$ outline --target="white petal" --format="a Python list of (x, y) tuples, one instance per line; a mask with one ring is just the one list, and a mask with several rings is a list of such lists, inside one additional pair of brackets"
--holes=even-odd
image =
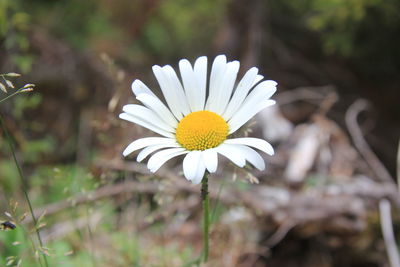
[(193, 69), (190, 63), (187, 59), (182, 59), (179, 63), (179, 67), (184, 87), (189, 106), (190, 106), (191, 111), (195, 111), (200, 110), (197, 105), (197, 99), (199, 98), (198, 94), (199, 92), (198, 88), (198, 84), (196, 76), (194, 74)]
[(190, 151), (185, 157), (183, 161), (183, 167), (184, 175), (188, 180), (193, 182), (194, 183), (199, 183), (204, 175), (205, 170), (205, 166), (202, 157), (202, 152), (200, 151)]
[(237, 148), (236, 150), (235, 145), (223, 143), (224, 144), (222, 144), (215, 148), (216, 151), (226, 157), (230, 160), (235, 164), (240, 167), (244, 167), (246, 163), (245, 157), (242, 154), (238, 153)]
[(179, 105), (179, 99), (176, 92), (178, 89), (171, 86), (169, 76), (160, 66), (156, 65), (154, 66), (153, 67), (153, 71), (159, 84), (164, 96), (167, 103), (171, 111), (175, 117), (179, 120), (183, 118), (180, 106)]
[(247, 138), (240, 138), (228, 139), (224, 141), (224, 143), (229, 144), (237, 144), (250, 146), (260, 150), (264, 152), (269, 155), (274, 155), (274, 150), (271, 144), (264, 140), (257, 138), (245, 137)]
[(267, 80), (262, 82), (255, 87), (245, 99), (243, 103), (243, 105), (253, 105), (253, 106), (257, 103), (263, 100), (268, 99), (276, 92), (276, 88), (277, 84), (276, 82), (271, 80)]
[(259, 170), (261, 170), (261, 171), (265, 169), (265, 163), (263, 158), (254, 150), (249, 147), (242, 145), (235, 145), (236, 150), (237, 148), (237, 153), (238, 153), (242, 154), (245, 159), (255, 167)]
[(265, 77), (262, 75), (257, 75), (256, 78), (255, 78), (253, 83), (252, 86), (253, 87)]
[(212, 66), (210, 78), (209, 93), (206, 105), (206, 109), (209, 110), (210, 103), (216, 96), (220, 87), (219, 87), (221, 82), (223, 78), (223, 74), (225, 73), (226, 69), (226, 56), (224, 55), (220, 55), (215, 58), (213, 63)]
[(131, 87), (133, 92), (136, 96), (143, 93), (151, 95), (155, 97), (157, 96), (144, 84), (144, 83), (139, 80), (135, 80), (132, 84)]
[(165, 145), (177, 143), (175, 139), (160, 137), (147, 137), (145, 138), (137, 139), (128, 145), (123, 152), (123, 155), (126, 156), (137, 150), (141, 149), (148, 146), (165, 144)]
[(190, 151), (185, 157), (183, 161), (183, 169), (184, 175), (190, 182), (196, 175), (198, 162), (200, 157), (201, 157), (201, 152), (199, 151)]
[(218, 156), (216, 151), (214, 151), (216, 150), (212, 148), (210, 149), (209, 149), (202, 151), (202, 155), (204, 163), (207, 169), (210, 173), (214, 173), (217, 169), (218, 163)]
[(263, 101), (259, 103), (256, 103), (255, 106), (247, 105), (243, 105), (236, 114), (234, 114), (232, 118), (228, 121), (229, 129), (229, 135), (237, 130), (249, 120), (262, 110), (267, 107), (275, 104), (276, 102), (273, 100), (268, 99)]
[(178, 99), (179, 107), (181, 111), (184, 115), (190, 114), (190, 110), (184, 90), (180, 81), (176, 73), (173, 68), (169, 65), (167, 65), (162, 68), (163, 70), (167, 75), (169, 79), (170, 85), (175, 91), (176, 97)]
[(196, 175), (193, 179), (192, 182), (195, 184), (199, 184), (202, 180), (203, 179), (206, 168), (202, 158), (200, 157), (197, 168)]
[(144, 121), (146, 121), (152, 124), (156, 125), (160, 128), (166, 131), (173, 133), (175, 132), (175, 129), (168, 124), (163, 120), (154, 112), (148, 108), (144, 107), (144, 106), (132, 104), (128, 104), (128, 105), (123, 106), (123, 111), (129, 114), (139, 118)]
[(139, 125), (148, 129), (161, 135), (166, 137), (175, 138), (175, 135), (162, 129), (155, 125), (141, 119), (137, 117), (127, 113), (121, 113), (120, 115), (119, 113), (119, 118), (126, 120)]
[(210, 103), (209, 110), (221, 115), (224, 111), (231, 97), (234, 85), (240, 65), (239, 61), (228, 62), (226, 70), (219, 85), (219, 89), (214, 98), (209, 99)]
[(240, 107), (253, 85), (258, 72), (257, 68), (254, 67), (249, 70), (248, 70), (239, 83), (230, 102), (227, 107), (223, 115), (223, 117), (226, 121), (230, 119), (232, 116), (237, 110)]
[(178, 122), (167, 107), (166, 107), (158, 97), (143, 93), (142, 94), (138, 94), (136, 98), (141, 102), (147, 107), (152, 110), (169, 125), (174, 128), (178, 127), (177, 126)]
[(228, 122), (230, 129), (229, 133), (233, 133), (256, 114), (264, 108), (274, 104), (275, 102), (268, 99), (276, 92), (276, 88), (277, 82), (269, 80), (260, 83), (256, 86), (246, 98), (243, 102), (241, 106)]
[(198, 97), (197, 101), (196, 110), (202, 110), (204, 109), (206, 93), (207, 77), (207, 57), (203, 56), (197, 59), (194, 65), (194, 73), (197, 79), (198, 87)]
[(150, 171), (154, 173), (155, 172), (166, 162), (174, 157), (184, 154), (189, 153), (183, 148), (172, 148), (170, 149), (166, 149), (156, 153), (150, 157), (147, 166)]
[(202, 110), (204, 109), (204, 105), (206, 92), (207, 72), (207, 58), (203, 56), (204, 57), (200, 57), (195, 61), (194, 70), (188, 60), (184, 59), (179, 62), (179, 66), (184, 87), (189, 106), (192, 112)]
[(172, 143), (170, 144), (163, 144), (153, 145), (146, 147), (142, 150), (140, 152), (137, 157), (137, 162), (141, 162), (144, 159), (149, 155), (154, 152), (163, 148), (168, 148), (181, 147), (177, 144), (172, 144)]

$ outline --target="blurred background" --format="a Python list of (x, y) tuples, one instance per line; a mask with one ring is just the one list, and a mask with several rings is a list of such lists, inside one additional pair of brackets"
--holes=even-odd
[[(122, 158), (121, 150), (136, 138), (155, 135), (144, 129), (117, 119), (123, 104), (136, 102), (129, 86), (137, 78), (160, 93), (150, 66), (169, 64), (176, 68), (181, 57), (193, 62), (198, 56), (207, 55), (210, 62), (216, 54), (226, 54), (229, 60), (239, 60), (241, 64), (240, 76), (250, 67), (257, 66), (265, 77), (278, 81), (277, 106), (263, 111), (242, 130), (242, 134), (266, 139), (275, 146), (276, 156), (266, 157), (267, 169), (262, 173), (251, 168), (237, 169), (220, 157), (222, 163), (210, 182), (212, 221), (209, 266), (396, 266), (396, 245), (384, 240), (381, 229), (382, 224), (389, 237), (392, 225), (395, 236), (400, 237), (400, 198), (396, 184), (400, 130), (400, 2), (396, 0), (203, 0), (195, 1), (173, 0), (0, 0), (0, 73), (21, 72), (21, 77), (4, 77), (0, 99), (4, 99), (24, 84), (35, 83), (35, 91), (20, 94), (0, 103), (0, 112), (4, 126), (10, 134), (26, 183), (21, 181), (3, 128), (0, 135), (0, 221), (12, 221), (18, 228), (0, 233), (0, 266), (45, 266), (44, 254), (50, 266), (198, 266), (193, 262), (200, 254), (202, 245), (200, 188), (182, 178), (180, 160), (172, 161), (155, 174), (150, 174), (144, 165)], [(37, 221), (35, 225), (23, 192), (28, 193)], [(39, 229), (43, 245), (39, 243), (34, 229)]]

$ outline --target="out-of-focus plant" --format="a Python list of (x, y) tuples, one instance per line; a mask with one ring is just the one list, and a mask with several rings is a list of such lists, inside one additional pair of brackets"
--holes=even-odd
[[(21, 152), (24, 156), (24, 162), (29, 164), (31, 163), (35, 163), (46, 154), (53, 152), (56, 145), (55, 137), (51, 135), (46, 135), (43, 137), (38, 139), (26, 141), (24, 138), (18, 138)], [(41, 125), (34, 121), (24, 120), (23, 114), (28, 110), (36, 108), (42, 102), (42, 96), (38, 93), (33, 95), (26, 95), (13, 99), (13, 107), (11, 111), (12, 116), (19, 121), (20, 128), (36, 129), (41, 128)], [(5, 102), (14, 96), (18, 94), (32, 91), (35, 85), (29, 83), (17, 89), (9, 79), (11, 77), (17, 77), (21, 75), (14, 73), (9, 73), (7, 74), (0, 74), (0, 78), (4, 79), (2, 84), (0, 80), (0, 87), (5, 90), (1, 90), (5, 93), (2, 99), (1, 96), (4, 94), (0, 93), (0, 105), (4, 101)], [(7, 162), (4, 158), (0, 164), (0, 172), (5, 171), (5, 173), (10, 173)], [(9, 183), (15, 179), (9, 178), (11, 179), (4, 179), (5, 182)], [(7, 93), (12, 90), (12, 93)]]
[(79, 1), (81, 0), (72, 0), (68, 1), (26, 1), (20, 9), (35, 15), (31, 17), (32, 23), (42, 28), (47, 29), (50, 34), (63, 41), (65, 41), (75, 48), (82, 50), (89, 48), (96, 50), (96, 46), (102, 47), (107, 40), (112, 41), (114, 46), (117, 46), (123, 39), (119, 28), (114, 26), (110, 17), (109, 11), (104, 5), (103, 1), (93, 0)]
[(28, 33), (30, 22), (30, 17), (27, 12), (23, 12), (21, 8), (22, 4), (20, 0), (0, 0), (0, 48), (4, 49), (10, 57), (9, 60), (10, 60), (9, 64), (15, 65), (24, 73), (28, 72), (31, 69), (34, 59), (33, 55), (29, 51), (29, 42)]
[[(14, 84), (9, 78), (14, 77), (18, 77), (21, 75), (17, 73), (7, 73), (5, 74), (0, 74), (0, 88), (3, 93), (6, 94), (3, 98), (0, 93), (0, 104), (5, 101), (16, 95), (21, 93), (33, 91), (34, 86), (36, 85), (29, 83), (17, 89), (15, 89), (15, 85)], [(9, 94), (8, 93), (9, 90), (13, 90), (15, 91)]]
[(347, 0), (333, 1), (313, 0), (311, 4), (312, 12), (307, 20), (308, 26), (315, 31), (324, 32), (323, 38), (325, 50), (329, 53), (338, 52), (349, 57), (353, 53), (357, 54), (361, 52), (359, 48), (368, 47), (368, 35), (362, 36), (362, 32), (366, 29), (373, 29), (368, 27), (370, 21), (378, 20), (380, 25), (387, 29), (392, 27), (398, 25), (399, 19), (397, 12), (399, 6), (398, 1), (384, 0)]
[[(24, 193), (25, 199), (29, 207), (29, 210), (34, 222), (34, 226), (40, 246), (37, 249), (32, 240), (32, 244), (35, 252), (42, 255), (38, 257), (39, 262), (41, 266), (48, 266), (47, 257), (47, 249), (43, 245), (43, 243), (39, 231), (38, 221), (33, 211), (33, 207), (29, 196), (28, 191), (27, 181), (25, 177), (20, 164), (17, 158), (12, 137), (9, 133), (2, 117), (0, 113), (0, 123), (4, 137), (8, 145), (19, 176), (23, 193)], [(17, 73), (9, 73), (5, 74), (0, 74), (2, 81), (2, 88), (3, 93), (7, 94), (8, 92), (7, 88), (10, 89), (15, 89), (14, 83), (9, 80), (10, 77), (18, 77), (21, 75)], [(12, 93), (6, 96), (0, 100), (0, 104), (3, 102), (20, 93), (33, 91), (34, 84), (29, 83), (17, 89)], [(16, 206), (15, 204), (12, 212), (7, 215), (16, 221), (12, 214), (15, 214), (17, 204)], [(14, 263), (14, 259), (9, 259), (6, 265), (10, 265)], [(20, 261), (18, 261), (16, 266), (20, 266)]]
[[(279, 9), (286, 5), (293, 11), (295, 16), (300, 16), (296, 18), (305, 24), (304, 25), (313, 31), (319, 33), (322, 39), (324, 52), (328, 54), (340, 54), (347, 57), (364, 57), (378, 49), (383, 53), (379, 53), (380, 58), (384, 58), (387, 51), (381, 51), (382, 40), (387, 40), (382, 36), (393, 36), (393, 32), (399, 32), (400, 19), (398, 12), (400, 6), (400, 2), (395, 0), (304, 0), (300, 1), (290, 1), (274, 3)], [(389, 51), (394, 50), (389, 47)]]
[[(189, 3), (183, 0), (176, 1), (162, 1), (156, 14), (152, 16), (145, 28), (143, 34), (143, 39), (141, 40), (146, 47), (159, 57), (164, 57), (167, 55), (179, 56), (183, 54), (192, 54), (194, 53), (201, 54), (209, 51), (213, 43), (212, 41), (221, 22), (221, 17), (224, 13), (228, 2), (227, 0), (219, 0), (215, 1), (209, 0), (202, 0)], [(210, 44), (206, 48), (204, 44)]]
[[(33, 23), (47, 29), (56, 37), (66, 41), (73, 46), (82, 50), (90, 49), (94, 51), (105, 52), (120, 60), (130, 62), (125, 58), (141, 60), (147, 55), (152, 55), (162, 59), (168, 59), (186, 54), (198, 55), (207, 52), (212, 45), (214, 36), (220, 25), (227, 6), (228, 0), (202, 0), (189, 3), (182, 0), (174, 1), (151, 1), (152, 3), (145, 1), (124, 1), (88, 0), (84, 2), (77, 0), (69, 1), (28, 1), (20, 8), (33, 14), (31, 18)], [(210, 44), (206, 48), (204, 44)]]

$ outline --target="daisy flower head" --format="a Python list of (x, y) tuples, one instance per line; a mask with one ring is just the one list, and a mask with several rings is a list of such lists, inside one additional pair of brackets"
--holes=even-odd
[(179, 65), (180, 79), (172, 67), (168, 65), (162, 67), (157, 65), (153, 66), (153, 70), (160, 87), (166, 103), (161, 100), (140, 80), (135, 80), (132, 84), (132, 90), (136, 97), (143, 105), (129, 104), (124, 106), (119, 118), (132, 122), (148, 129), (162, 136), (142, 138), (134, 141), (123, 150), (123, 155), (127, 156), (137, 150), (141, 150), (137, 157), (139, 163), (151, 154), (146, 167), (152, 172), (156, 172), (164, 163), (173, 158), (185, 154), (183, 161), (183, 173), (186, 178), (196, 184), (201, 182), (206, 170), (212, 174), (217, 170), (219, 153), (240, 167), (244, 167), (247, 161), (260, 170), (265, 169), (265, 161), (254, 148), (273, 156), (274, 149), (267, 141), (257, 138), (228, 138), (236, 131), (260, 111), (269, 106), (273, 105), (276, 101), (269, 99), (276, 91), (277, 82), (270, 80), (263, 80), (263, 76), (258, 74), (258, 69), (254, 67), (248, 70), (239, 82), (235, 85), (240, 63), (236, 61), (227, 62), (226, 56), (220, 54), (214, 60), (208, 77), (207, 56), (199, 57), (193, 65), (186, 59), (180, 60)]

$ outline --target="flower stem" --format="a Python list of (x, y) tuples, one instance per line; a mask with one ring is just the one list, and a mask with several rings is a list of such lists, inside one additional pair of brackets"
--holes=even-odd
[(210, 221), (209, 214), (209, 204), (208, 183), (208, 173), (206, 173), (203, 178), (202, 181), (201, 195), (202, 199), (203, 209), (203, 263), (207, 262), (208, 258), (209, 248), (209, 225)]
[(17, 94), (21, 93), (21, 90), (24, 88), (20, 88), (13, 93), (7, 96), (2, 99), (0, 99), (0, 103), (5, 101), (10, 98), (16, 95)]

